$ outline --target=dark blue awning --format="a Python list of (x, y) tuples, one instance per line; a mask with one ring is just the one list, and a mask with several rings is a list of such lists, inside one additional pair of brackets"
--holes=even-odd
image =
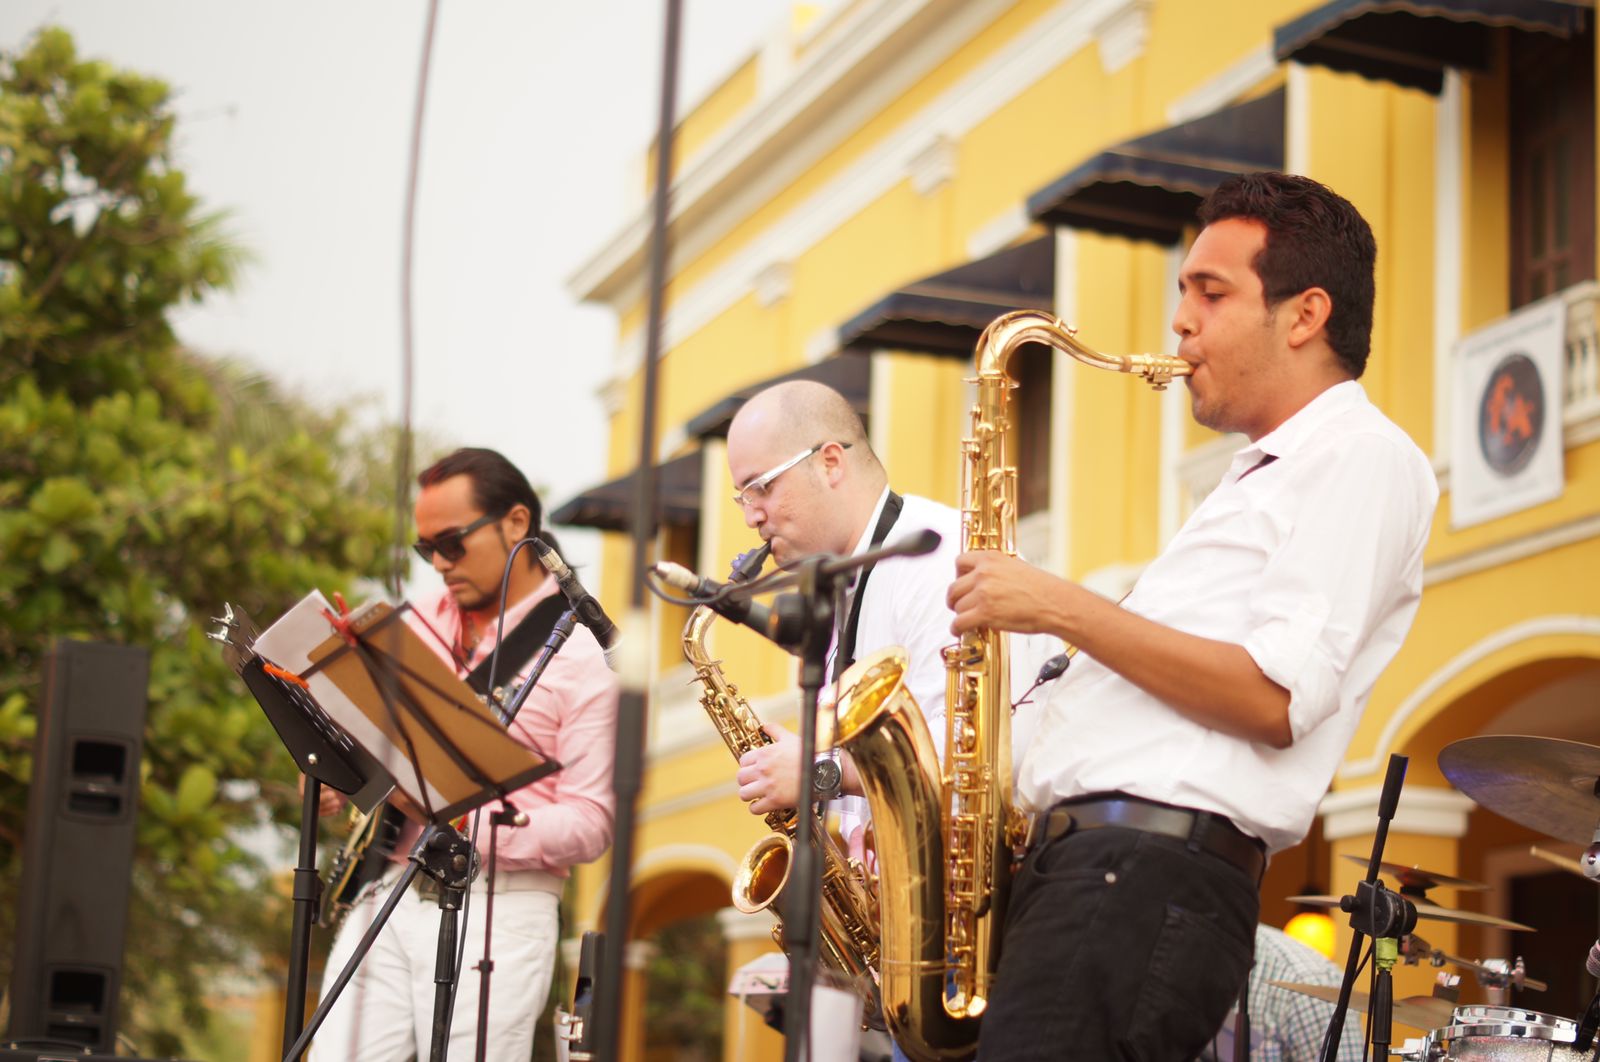
[(707, 408), (687, 422), (685, 429), (689, 438), (725, 437), (732, 420), (744, 403), (757, 393), (777, 384), (797, 380), (809, 380), (827, 385), (845, 397), (860, 416), (866, 417), (870, 395), (870, 365), (866, 358), (847, 354), (834, 357), (776, 376), (759, 381), (737, 390)]
[(1445, 68), (1487, 71), (1492, 54), (1492, 33), (1498, 26), (1565, 37), (1581, 32), (1590, 13), (1589, 5), (1555, 0), (1332, 0), (1273, 30), (1276, 59), (1326, 67), (1437, 94), (1442, 89)]
[[(589, 527), (608, 531), (627, 531), (632, 512), (635, 474), (629, 473), (583, 492), (549, 513), (550, 522), (557, 525)], [(698, 449), (691, 453), (663, 462), (656, 469), (658, 499), (657, 520), (664, 525), (681, 527), (692, 526), (698, 521), (701, 506), (702, 456)]]
[(1227, 177), (1243, 172), (1284, 168), (1285, 94), (1280, 90), (1128, 141), (1092, 157), (1028, 198), (1029, 216), (1047, 223), (1169, 245), (1181, 242), (1185, 226), (1193, 224), (1198, 204)]
[(982, 330), (999, 315), (1018, 309), (1050, 309), (1054, 306), (1055, 254), (1053, 238), (1045, 236), (915, 282), (880, 298), (837, 329), (840, 348), (860, 350), (888, 349), (966, 358), (972, 355)]

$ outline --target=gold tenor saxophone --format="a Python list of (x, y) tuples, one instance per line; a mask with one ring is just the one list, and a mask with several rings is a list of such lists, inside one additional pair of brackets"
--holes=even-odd
[[(854, 982), (865, 997), (873, 1000), (878, 956), (877, 914), (859, 865), (852, 863), (828, 834), (820, 816), (813, 819), (823, 862), (821, 918), (822, 961)], [(717, 615), (708, 605), (694, 608), (682, 634), (683, 650), (701, 687), (701, 704), (736, 759), (749, 750), (773, 743), (747, 702), (724, 676), (720, 662), (710, 657), (704, 644), (707, 632)], [(768, 812), (765, 820), (773, 832), (756, 843), (742, 859), (732, 887), (732, 904), (747, 915), (767, 909), (779, 898), (788, 879), (798, 818), (793, 810)], [(729, 582), (746, 582), (758, 572), (769, 552), (768, 545), (737, 559)], [(774, 939), (782, 946), (781, 924), (774, 926)]]
[[(977, 1024), (989, 1001), (1008, 896), (1013, 851), (1022, 838), (1024, 821), (1012, 803), (1009, 663), (1004, 632), (986, 629), (969, 632), (947, 650), (946, 756), (941, 776), (925, 721), (903, 683), (905, 652), (896, 648), (867, 656), (842, 677), (837, 744), (849, 750), (873, 811), (880, 890), (900, 902), (884, 911), (881, 932), (880, 986), (886, 1017), (902, 1050), (922, 1062), (969, 1057), (976, 1047)], [(1025, 343), (1044, 343), (1096, 368), (1139, 375), (1158, 390), (1192, 370), (1181, 358), (1156, 355), (1106, 355), (1078, 341), (1074, 330), (1047, 313), (1020, 310), (994, 320), (980, 338), (976, 353), (977, 391), (969, 437), (963, 440), (962, 533), (964, 550), (996, 550), (1015, 555), (1016, 466), (1009, 452), (1013, 380), (1006, 371), (1011, 357)]]

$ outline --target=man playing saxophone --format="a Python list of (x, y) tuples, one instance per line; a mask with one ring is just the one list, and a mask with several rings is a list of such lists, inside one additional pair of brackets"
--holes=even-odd
[(1017, 797), (1035, 816), (1028, 855), (1013, 885), (993, 1001), (983, 1020), (979, 1055), (987, 1062), (1059, 1058), (1065, 1042), (1082, 1058), (1188, 1059), (1212, 1036), (1247, 979), (1265, 855), (1302, 840), (1379, 675), (1400, 647), (1420, 598), (1422, 557), (1439, 491), (1428, 461), (1409, 438), (1369, 402), (1359, 382), (1370, 349), (1376, 248), (1370, 228), (1348, 201), (1308, 179), (1263, 172), (1227, 180), (1201, 207), (1202, 228), (1181, 269), (1175, 318), (1194, 417), (1202, 426), (1248, 438), (1225, 476), (1119, 605), (995, 551), (963, 554), (947, 594), (956, 634), (983, 628), (1055, 634), (1083, 651), (1065, 679), (1048, 692), (1032, 743), (1019, 756)]
[[(941, 547), (932, 554), (875, 565), (859, 577), (839, 612), (827, 675), (835, 680), (858, 655), (892, 644), (905, 645), (912, 664), (906, 681), (935, 734), (943, 734), (945, 673), (939, 657), (952, 617), (942, 598), (949, 571), (959, 550), (959, 512), (930, 500), (891, 492), (885, 470), (870, 446), (860, 418), (843, 395), (821, 383), (791, 380), (758, 393), (743, 406), (729, 427), (727, 457), (744, 519), (771, 547), (773, 561), (782, 565), (815, 553), (853, 554), (931, 528), (941, 534)], [(769, 724), (774, 743), (744, 754), (738, 772), (739, 795), (756, 815), (793, 807), (798, 794), (799, 740), (793, 733)], [(845, 757), (841, 763), (843, 793), (860, 795), (859, 782)], [(859, 822), (863, 801), (850, 801), (844, 814), (847, 836)]]
[[(941, 534), (941, 547), (932, 554), (889, 561), (862, 571), (839, 609), (827, 676), (836, 680), (854, 660), (890, 646), (903, 646), (908, 660), (903, 682), (921, 710), (936, 749), (943, 749), (947, 673), (941, 656), (953, 617), (943, 597), (960, 544), (960, 512), (922, 497), (891, 492), (884, 468), (871, 448), (861, 421), (842, 394), (815, 382), (797, 381), (773, 386), (750, 399), (735, 418), (728, 434), (728, 464), (746, 522), (770, 545), (773, 558), (782, 565), (815, 553), (856, 554), (929, 528)], [(740, 797), (754, 814), (765, 814), (795, 806), (799, 775), (799, 740), (790, 732), (769, 724), (766, 729), (776, 740), (742, 755), (737, 776)], [(839, 756), (842, 792), (850, 796), (837, 803), (844, 830), (857, 856), (866, 809), (861, 782), (846, 753)], [(1051, 638), (1014, 638), (1013, 694), (1024, 693), (1044, 660), (1058, 647)]]

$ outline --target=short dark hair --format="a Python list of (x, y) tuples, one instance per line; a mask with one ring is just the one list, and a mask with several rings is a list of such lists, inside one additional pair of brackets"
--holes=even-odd
[(1262, 283), (1268, 308), (1312, 287), (1321, 287), (1329, 294), (1332, 306), (1326, 328), (1329, 343), (1344, 368), (1357, 378), (1362, 375), (1370, 352), (1375, 290), (1376, 243), (1369, 225), (1351, 203), (1323, 185), (1306, 177), (1276, 172), (1239, 174), (1224, 181), (1201, 205), (1198, 216), (1203, 225), (1234, 218), (1256, 221), (1266, 226), (1266, 243), (1252, 264)]
[[(541, 499), (524, 474), (501, 453), (489, 448), (459, 448), (423, 470), (417, 477), (418, 486), (426, 488), (457, 476), (468, 476), (472, 484), (474, 504), (486, 515), (503, 516), (518, 504), (526, 507), (530, 513), (529, 534), (542, 540), (560, 552), (554, 536), (543, 528)], [(535, 558), (533, 551), (528, 549), (529, 558)]]

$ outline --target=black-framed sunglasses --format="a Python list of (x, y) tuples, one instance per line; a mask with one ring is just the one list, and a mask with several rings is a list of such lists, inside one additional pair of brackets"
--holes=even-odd
[(413, 549), (425, 562), (432, 563), (435, 553), (452, 563), (459, 561), (464, 556), (466, 549), (464, 542), (465, 537), (477, 529), (502, 518), (503, 515), (491, 515), (483, 516), (463, 527), (443, 534), (434, 539), (420, 538), (413, 543)]

